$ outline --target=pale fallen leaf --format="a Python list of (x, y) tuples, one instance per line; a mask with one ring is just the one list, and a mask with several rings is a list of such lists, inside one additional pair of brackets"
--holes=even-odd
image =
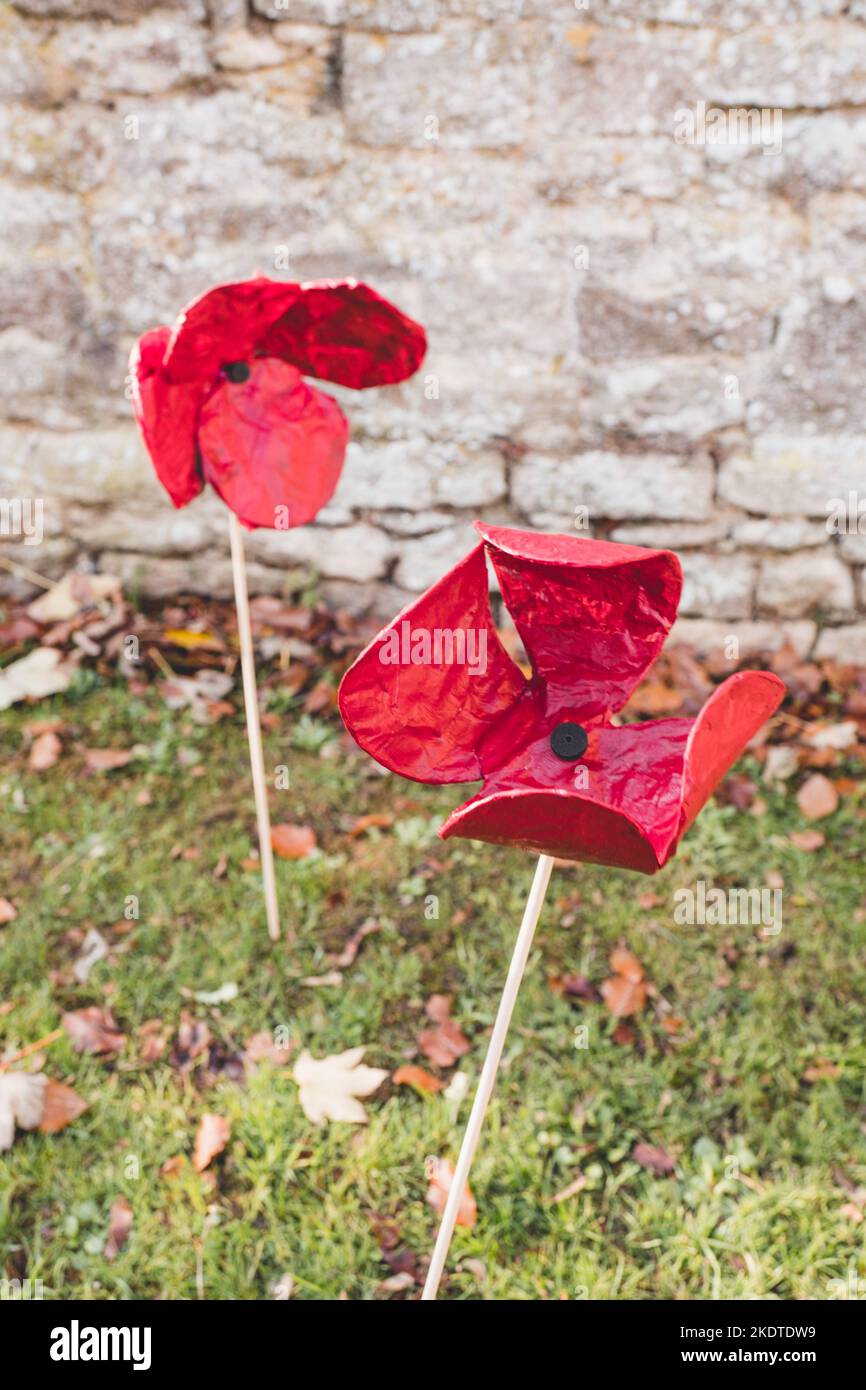
[(104, 1250), (104, 1257), (108, 1260), (113, 1260), (125, 1244), (127, 1240), (133, 1224), (133, 1211), (126, 1197), (120, 1197), (112, 1204), (109, 1221), (109, 1231)]
[(814, 748), (821, 749), (843, 750), (854, 745), (858, 742), (859, 733), (857, 721), (850, 720), (827, 725), (818, 725), (807, 731), (804, 736), (804, 741)]
[(0, 897), (0, 925), (4, 925), (16, 919), (18, 914), (16, 909), (10, 900), (4, 897)]
[(169, 680), (159, 683), (158, 690), (168, 707), (175, 710), (189, 707), (196, 723), (211, 724), (223, 712), (219, 707), (233, 687), (233, 678), (225, 673), (204, 667), (191, 677), (176, 676)]
[(211, 991), (192, 991), (192, 997), (199, 1003), (212, 1006), (231, 1002), (238, 996), (239, 990), (236, 982), (226, 982), (215, 990)]
[(830, 780), (821, 773), (814, 773), (803, 783), (797, 794), (797, 804), (803, 815), (810, 820), (817, 820), (832, 814), (837, 808), (839, 801), (838, 793)]
[(65, 691), (70, 684), (76, 667), (63, 661), (60, 653), (56, 648), (40, 647), (4, 668), (0, 673), (0, 710), (4, 710), (14, 703), (27, 698), (38, 699)]
[(43, 1075), (21, 1072), (0, 1073), (0, 1152), (10, 1149), (13, 1143), (16, 1124), (20, 1129), (31, 1130), (38, 1126), (42, 1117), (46, 1079)]
[(826, 837), (820, 832), (816, 830), (793, 831), (789, 837), (791, 843), (802, 852), (810, 853), (822, 848), (826, 841)]
[(642, 1167), (649, 1170), (658, 1176), (664, 1176), (673, 1173), (676, 1167), (676, 1160), (661, 1148), (642, 1143), (637, 1143), (634, 1148), (631, 1155), (632, 1159)]
[(81, 953), (74, 963), (72, 969), (75, 979), (81, 984), (85, 983), (94, 965), (99, 961), (106, 958), (109, 953), (109, 946), (105, 939), (96, 928), (89, 928), (84, 940)]
[(39, 772), (47, 771), (57, 763), (62, 750), (61, 739), (52, 731), (46, 731), (33, 740), (28, 759), (28, 766), (32, 771)]
[(580, 1174), (574, 1180), (547, 1200), (551, 1204), (556, 1204), (565, 1201), (578, 1194), (586, 1187), (588, 1180), (585, 1174)]
[(66, 621), (112, 595), (119, 595), (121, 582), (118, 578), (108, 575), (69, 572), (58, 582), (27, 606), (27, 614), (36, 621), (44, 624)]
[(299, 1087), (299, 1098), (302, 1108), (309, 1119), (320, 1124), (328, 1120), (362, 1124), (367, 1122), (367, 1116), (357, 1097), (365, 1097), (374, 1092), (389, 1075), (386, 1070), (359, 1065), (366, 1049), (363, 1045), (317, 1060), (306, 1050), (302, 1052), (294, 1068), (294, 1079)]
[(788, 744), (770, 745), (767, 751), (762, 773), (763, 779), (768, 782), (779, 781), (785, 781), (797, 771), (799, 766), (799, 757), (796, 748)]
[(264, 1030), (253, 1035), (246, 1044), (244, 1055), (245, 1061), (254, 1064), (261, 1061), (267, 1061), (280, 1066), (285, 1065), (289, 1059), (292, 1049), (292, 1045), (289, 1041), (282, 1047), (276, 1040), (272, 1031)]
[(275, 1301), (288, 1301), (291, 1297), (294, 1286), (294, 1277), (289, 1273), (284, 1273), (280, 1278), (272, 1287), (272, 1296)]
[[(452, 1185), (455, 1172), (454, 1167), (448, 1159), (430, 1158), (427, 1165), (427, 1173), (430, 1183), (427, 1194), (427, 1201), (441, 1217)], [(468, 1183), (464, 1187), (455, 1224), (472, 1229), (477, 1219), (477, 1205)]]
[(322, 975), (305, 977), (300, 980), (300, 984), (307, 987), (333, 987), (340, 986), (344, 980), (341, 971), (333, 970)]
[(83, 748), (82, 752), (87, 770), (91, 772), (113, 771), (123, 767), (129, 763), (133, 756), (132, 750), (120, 750), (104, 748)]
[(404, 1270), (394, 1274), (379, 1283), (379, 1288), (382, 1292), (391, 1294), (407, 1291), (415, 1286), (415, 1277), (409, 1272)]
[(224, 1150), (230, 1136), (230, 1125), (228, 1120), (218, 1114), (207, 1112), (202, 1117), (195, 1139), (193, 1164), (197, 1172), (202, 1173), (214, 1158)]

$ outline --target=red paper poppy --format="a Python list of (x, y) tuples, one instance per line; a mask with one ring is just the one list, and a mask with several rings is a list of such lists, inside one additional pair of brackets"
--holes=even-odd
[[(664, 865), (718, 783), (783, 697), (784, 684), (768, 671), (739, 672), (717, 688), (696, 719), (672, 718), (616, 726), (612, 720), (657, 657), (675, 617), (682, 585), (681, 564), (671, 552), (475, 524), (484, 541), (378, 635), (347, 672), (338, 694), (343, 719), (356, 741), (385, 767), (420, 782), (445, 783), (483, 779), (483, 789), (449, 816), (438, 833), (524, 847), (566, 859), (583, 860), (654, 873)], [(500, 644), (489, 606), (487, 554), (531, 663), (528, 679)]]
[(258, 279), (211, 289), (182, 312), (173, 328), (159, 327), (143, 335), (131, 356), (134, 413), (158, 476), (178, 508), (188, 504), (208, 481), (247, 527), (267, 526), (281, 529), (309, 522), (333, 494), (343, 466), (349, 426), (336, 400), (303, 380), (304, 374), (358, 389), (396, 383), (414, 374), (427, 351), (424, 330), (369, 287), (354, 281), (297, 284)]

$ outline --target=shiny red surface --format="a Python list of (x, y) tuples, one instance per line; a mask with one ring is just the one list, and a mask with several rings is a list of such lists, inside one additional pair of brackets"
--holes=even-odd
[[(340, 689), (340, 708), (347, 727), (357, 742), (388, 768), (421, 782), (459, 782), (481, 777), (484, 787), (450, 816), (438, 833), (525, 847), (566, 859), (585, 860), (653, 873), (664, 864), (712, 791), (783, 697), (784, 683), (768, 672), (736, 673), (716, 690), (696, 720), (676, 718), (617, 726), (611, 720), (658, 654), (675, 616), (681, 585), (680, 565), (673, 553), (476, 525), (484, 542), (383, 630), (347, 672)], [(505, 652), (495, 632), (489, 605), (486, 559), (488, 555), (533, 665), (528, 680)], [(436, 631), (464, 635), (464, 652), (474, 652), (476, 668), (443, 659), (414, 663), (412, 641)], [(577, 722), (588, 732), (588, 747), (577, 762), (563, 762), (550, 748), (550, 733), (561, 722)], [(485, 670), (477, 659), (481, 633), (487, 645)], [(474, 649), (467, 645), (467, 633), (476, 633)]]
[[(425, 330), (369, 287), (354, 281), (289, 284), (261, 278), (211, 289), (182, 312), (173, 328), (161, 327), (144, 334), (131, 356), (134, 411), (154, 468), (176, 506), (186, 505), (209, 480), (247, 527), (282, 525), (287, 510), (291, 527), (311, 520), (334, 492), (345, 455), (348, 425), (336, 402), (301, 379), (301, 373), (359, 389), (399, 382), (418, 370), (426, 350)], [(247, 382), (231, 383), (223, 372), (226, 363), (247, 362), (252, 374)]]

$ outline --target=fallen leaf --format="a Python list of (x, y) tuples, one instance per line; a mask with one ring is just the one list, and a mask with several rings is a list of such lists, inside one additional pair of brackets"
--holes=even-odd
[(356, 838), (371, 828), (389, 829), (393, 824), (394, 820), (393, 816), (385, 813), (373, 813), (357, 817), (348, 833), (351, 838)]
[(99, 961), (106, 958), (109, 953), (109, 946), (105, 939), (96, 928), (89, 928), (84, 940), (81, 953), (74, 963), (72, 969), (75, 979), (81, 984), (85, 983), (94, 965)]
[(38, 699), (65, 691), (70, 685), (75, 667), (62, 661), (60, 652), (53, 648), (39, 647), (24, 657), (4, 668), (0, 673), (0, 710), (4, 710), (14, 703), (28, 698)]
[(434, 1094), (441, 1090), (444, 1084), (441, 1079), (435, 1077), (417, 1065), (402, 1065), (392, 1074), (392, 1079), (395, 1084), (407, 1084), (424, 1093)]
[(390, 1276), (379, 1284), (380, 1291), (387, 1293), (401, 1293), (415, 1287), (415, 1277), (411, 1272), (404, 1270)]
[(28, 761), (28, 766), (31, 771), (40, 772), (47, 771), (56, 764), (62, 751), (62, 744), (56, 733), (48, 731), (36, 737), (31, 746)]
[(54, 1133), (60, 1131), (86, 1111), (88, 1107), (87, 1102), (81, 1099), (73, 1089), (46, 1076), (43, 1097), (43, 1108), (39, 1128), (42, 1133)]
[(804, 1071), (802, 1080), (810, 1084), (823, 1080), (836, 1080), (841, 1074), (841, 1069), (838, 1064), (827, 1058), (819, 1058), (814, 1065), (810, 1066)]
[(13, 1144), (16, 1125), (21, 1129), (32, 1130), (38, 1126), (42, 1117), (46, 1079), (43, 1075), (22, 1072), (11, 1072), (0, 1075), (0, 1152), (9, 1150)]
[(87, 770), (91, 772), (112, 771), (126, 766), (134, 756), (131, 750), (100, 749), (94, 748), (82, 748), (82, 753)]
[(643, 1143), (637, 1143), (634, 1148), (631, 1155), (632, 1159), (642, 1167), (648, 1169), (658, 1176), (664, 1176), (673, 1173), (676, 1167), (676, 1160), (662, 1149)]
[(568, 1199), (582, 1191), (586, 1187), (588, 1180), (585, 1174), (581, 1174), (564, 1188), (546, 1200), (551, 1204), (557, 1204)]
[(418, 1044), (421, 1050), (435, 1065), (445, 1068), (452, 1066), (458, 1059), (469, 1051), (471, 1045), (458, 1026), (450, 1017), (451, 997), (444, 995), (432, 995), (427, 1002), (426, 1009), (429, 1017), (438, 1025), (434, 1028), (422, 1031), (418, 1038)]
[(643, 979), (645, 971), (633, 953), (622, 947), (616, 947), (610, 955), (610, 964), (614, 972), (635, 983)]
[(278, 824), (271, 827), (271, 842), (274, 853), (280, 858), (294, 860), (305, 858), (316, 848), (316, 836), (311, 827), (286, 824)]
[(163, 633), (164, 640), (172, 645), (188, 651), (203, 650), (208, 650), (220, 652), (224, 650), (224, 643), (213, 634), (205, 631), (195, 631), (187, 629), (170, 628)]
[(200, 1173), (206, 1169), (214, 1158), (224, 1150), (230, 1136), (230, 1125), (228, 1120), (218, 1114), (207, 1112), (202, 1117), (196, 1135), (194, 1147), (193, 1165), (196, 1171)]
[(16, 909), (10, 900), (4, 897), (0, 897), (0, 925), (4, 925), (12, 921), (16, 920), (18, 914)]
[(133, 1224), (133, 1211), (126, 1197), (120, 1197), (112, 1204), (109, 1220), (109, 1231), (104, 1250), (104, 1257), (108, 1260), (113, 1260), (124, 1246), (127, 1240)]
[(171, 1180), (180, 1176), (189, 1164), (186, 1155), (180, 1154), (171, 1157), (164, 1162), (160, 1169), (160, 1175), (167, 1180)]
[(804, 782), (797, 794), (797, 804), (803, 815), (810, 820), (821, 819), (833, 813), (838, 808), (839, 796), (831, 781), (823, 774), (815, 773)]
[[(426, 1200), (441, 1217), (444, 1210), (454, 1177), (455, 1169), (450, 1160), (431, 1158), (427, 1164), (427, 1173), (429, 1184)], [(464, 1187), (455, 1224), (469, 1228), (474, 1227), (477, 1219), (477, 1205), (468, 1183)]]
[(196, 1061), (208, 1051), (211, 1040), (210, 1030), (205, 1022), (193, 1019), (190, 1015), (184, 1012), (181, 1017), (170, 1060), (172, 1065), (182, 1071), (189, 1071)]
[(267, 1061), (277, 1065), (284, 1065), (288, 1062), (292, 1049), (292, 1045), (281, 1046), (277, 1044), (272, 1031), (264, 1030), (253, 1035), (246, 1044), (244, 1055), (245, 1061), (253, 1064), (263, 1061)]
[(859, 734), (857, 722), (852, 720), (826, 725), (818, 725), (807, 731), (804, 736), (804, 741), (812, 747), (820, 749), (844, 750), (857, 743)]
[(799, 768), (799, 757), (796, 748), (788, 744), (771, 745), (767, 750), (762, 772), (763, 779), (768, 782), (777, 781), (784, 781), (791, 777)]
[(285, 1273), (276, 1281), (272, 1287), (272, 1296), (275, 1301), (288, 1301), (291, 1297), (294, 1286), (294, 1277), (289, 1273)]
[(332, 970), (322, 975), (305, 977), (300, 980), (300, 984), (307, 987), (336, 987), (342, 985), (343, 979), (342, 973), (336, 970)]
[(302, 1052), (294, 1068), (294, 1079), (299, 1087), (299, 1101), (307, 1117), (319, 1125), (328, 1120), (343, 1121), (362, 1124), (367, 1122), (367, 1116), (357, 1097), (365, 1097), (375, 1091), (388, 1076), (387, 1071), (360, 1065), (366, 1048), (362, 1046), (316, 1060), (306, 1049)]
[(114, 1019), (110, 1012), (93, 1006), (76, 1011), (63, 1013), (61, 1021), (76, 1051), (89, 1053), (93, 1055), (105, 1055), (122, 1051), (125, 1043), (125, 1037), (118, 1029)]
[(27, 615), (41, 624), (61, 622), (72, 618), (110, 596), (119, 596), (121, 583), (119, 579), (110, 575), (69, 572), (59, 581), (27, 606)]
[(192, 996), (196, 1001), (208, 1006), (213, 1006), (231, 1002), (238, 996), (239, 990), (237, 983), (233, 982), (226, 982), (215, 990), (211, 991), (193, 991)]
[(617, 1018), (625, 1018), (638, 1012), (645, 1006), (647, 995), (647, 983), (642, 980), (633, 981), (624, 976), (616, 975), (604, 981), (601, 986), (601, 994), (611, 1014)]
[(822, 848), (826, 842), (826, 837), (820, 832), (816, 830), (793, 831), (789, 837), (790, 841), (795, 847), (803, 852), (810, 853)]

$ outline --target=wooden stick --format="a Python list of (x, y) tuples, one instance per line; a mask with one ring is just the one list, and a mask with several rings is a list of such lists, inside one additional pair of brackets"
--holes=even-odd
[(461, 1201), (478, 1142), (485, 1115), (493, 1090), (513, 1010), (532, 944), (554, 861), (550, 856), (542, 854), (539, 858), (517, 939), (478, 1086), (439, 1229), (421, 1300), (426, 1302), (435, 1300), (451, 1241)]
[(25, 1046), (11, 1056), (0, 1062), (0, 1073), (4, 1072), (14, 1064), (43, 1049), (51, 1044), (63, 1035), (64, 1030), (61, 1026), (37, 1040)]
[(244, 555), (243, 531), (236, 515), (229, 509), (231, 552), (248, 737), (268, 928), (271, 941), (277, 941), (280, 936), (280, 930), (267, 791), (258, 704), (252, 635)]

